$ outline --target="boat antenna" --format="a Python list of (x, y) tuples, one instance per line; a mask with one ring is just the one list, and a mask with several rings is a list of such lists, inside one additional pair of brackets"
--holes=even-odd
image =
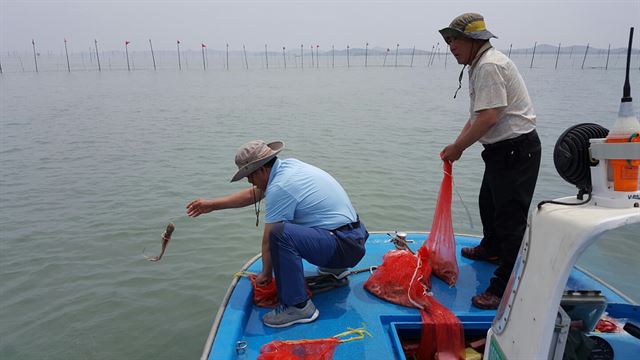
[(629, 42), (627, 53), (626, 71), (625, 82), (623, 88), (623, 96), (620, 102), (632, 102), (629, 78), (630, 68), (631, 53), (633, 41), (633, 37), (634, 27), (630, 27)]

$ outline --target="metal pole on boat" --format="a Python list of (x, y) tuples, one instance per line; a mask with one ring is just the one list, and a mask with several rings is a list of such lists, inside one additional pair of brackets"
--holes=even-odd
[(266, 69), (268, 69), (268, 57), (267, 48), (267, 44), (265, 44), (265, 59)]
[(557, 69), (558, 61), (559, 56), (561, 47), (561, 43), (559, 43), (557, 53), (555, 64), (555, 69)]
[(68, 72), (70, 72), (70, 65), (68, 52), (67, 45), (67, 41), (65, 37), (64, 41), (65, 51), (67, 64)]
[(285, 52), (285, 48), (283, 45), (282, 50), (283, 58), (284, 68), (285, 70), (286, 68), (286, 59)]
[(348, 69), (350, 67), (350, 63), (349, 48), (350, 48), (348, 44), (346, 48), (347, 54), (347, 65)]
[(398, 53), (399, 48), (399, 44), (397, 44), (396, 47), (395, 58), (395, 62), (394, 67), (397, 67)]
[(128, 50), (128, 44), (130, 43), (129, 41), (125, 41), (125, 50), (126, 54), (127, 66), (128, 71), (130, 71), (130, 66)]
[(531, 69), (533, 66), (535, 55), (537, 44), (537, 42), (535, 42), (532, 55), (530, 66)]
[(586, 48), (582, 64), (581, 69), (584, 69), (584, 64), (586, 60), (587, 55), (589, 47), (589, 42), (586, 47)]
[(301, 44), (301, 56), (300, 54), (301, 60), (301, 67), (303, 70), (304, 66), (304, 62), (303, 49), (303, 44)]
[(415, 46), (414, 44), (411, 57), (410, 66), (411, 67), (413, 66), (413, 62), (415, 53)]
[(36, 40), (32, 39), (32, 43), (34, 59), (35, 67), (35, 71), (38, 72), (38, 68), (36, 52), (35, 45), (35, 41)]
[(246, 49), (244, 43), (243, 45), (243, 49), (245, 64), (246, 69), (248, 70), (248, 63)]
[(151, 39), (149, 39), (150, 50), (151, 52), (152, 58), (154, 69), (155, 72), (156, 70), (156, 66), (155, 57), (154, 53)]
[(181, 70), (181, 65), (180, 48), (180, 42), (179, 40), (175, 41), (177, 42), (177, 50), (178, 60), (179, 70)]
[(512, 48), (512, 44), (510, 44), (508, 56), (510, 59)]
[(368, 65), (368, 47), (369, 43), (367, 42), (366, 41), (365, 48), (365, 69)]
[(607, 52), (607, 57), (606, 61), (605, 70), (609, 69), (608, 68), (609, 59), (610, 53), (610, 47), (611, 45), (609, 44)]

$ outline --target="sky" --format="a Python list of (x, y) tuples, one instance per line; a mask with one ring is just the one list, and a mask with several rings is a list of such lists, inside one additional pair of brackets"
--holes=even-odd
[(528, 0), (459, 1), (401, 0), (396, 1), (312, 0), (237, 0), (233, 1), (207, 0), (0, 0), (0, 54), (10, 51), (31, 51), (31, 39), (35, 40), (39, 52), (61, 51), (67, 38), (70, 52), (85, 51), (97, 40), (101, 51), (123, 50), (125, 41), (130, 41), (130, 49), (146, 50), (152, 38), (154, 50), (174, 50), (179, 39), (183, 49), (198, 50), (202, 41), (211, 49), (224, 49), (227, 43), (231, 50), (263, 50), (266, 43), (270, 49), (309, 47), (313, 43), (321, 49), (359, 47), (369, 46), (411, 48), (429, 49), (438, 42), (442, 42), (437, 30), (448, 25), (455, 16), (465, 12), (477, 12), (483, 14), (489, 30), (499, 37), (491, 42), (498, 48), (505, 48), (512, 44), (514, 48), (531, 47), (535, 44), (587, 45), (599, 48), (627, 47), (630, 26), (635, 26), (634, 47), (640, 47), (640, 0)]

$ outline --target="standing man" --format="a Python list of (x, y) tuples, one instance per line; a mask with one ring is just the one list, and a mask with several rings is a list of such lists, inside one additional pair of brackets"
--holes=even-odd
[(513, 268), (527, 224), (527, 216), (538, 175), (541, 156), (541, 146), (536, 130), (536, 117), (531, 100), (523, 80), (514, 63), (501, 52), (493, 48), (488, 39), (496, 37), (487, 30), (482, 14), (466, 13), (455, 18), (449, 26), (439, 31), (450, 48), (452, 54), (464, 67), (460, 74), (458, 91), (460, 89), (464, 68), (469, 65), (470, 116), (456, 140), (441, 151), (440, 156), (443, 160), (456, 161), (468, 147), (478, 141), (484, 146), (482, 157), (486, 165), (479, 196), (480, 215), (483, 227), (483, 238), (479, 246), (462, 248), (462, 256), (472, 259), (497, 262), (498, 266), (486, 291), (472, 298), (473, 306), (484, 309), (497, 309)]
[(361, 222), (344, 189), (332, 176), (320, 169), (296, 159), (278, 160), (277, 155), (284, 147), (284, 142), (278, 141), (267, 144), (259, 139), (243, 145), (236, 154), (235, 162), (239, 170), (232, 178), (232, 183), (246, 177), (252, 186), (245, 190), (223, 197), (209, 200), (197, 199), (187, 205), (187, 214), (192, 217), (217, 210), (255, 205), (257, 227), (261, 199), (265, 199), (265, 225), (262, 240), (262, 272), (255, 278), (259, 286), (271, 281), (273, 272), (275, 277), (280, 306), (263, 316), (264, 324), (271, 327), (285, 327), (298, 323), (312, 322), (318, 317), (319, 312), (307, 295), (302, 259), (319, 267), (319, 271), (333, 274), (339, 279), (347, 275), (347, 268), (355, 266), (365, 254), (365, 243), (369, 234)]

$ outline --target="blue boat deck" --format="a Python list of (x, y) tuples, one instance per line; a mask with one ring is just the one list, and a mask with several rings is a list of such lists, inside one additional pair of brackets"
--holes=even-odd
[[(363, 286), (369, 276), (369, 271), (349, 276), (349, 285), (315, 295), (312, 299), (321, 314), (315, 322), (277, 329), (267, 327), (262, 324), (262, 316), (271, 309), (253, 306), (251, 284), (247, 278), (241, 278), (230, 297), (209, 355), (209, 359), (256, 359), (261, 346), (273, 340), (290, 340), (327, 338), (343, 332), (348, 328), (357, 328), (364, 324), (373, 337), (362, 340), (340, 344), (335, 353), (334, 359), (385, 359), (404, 358), (398, 343), (397, 332), (403, 325), (420, 323), (420, 314), (417, 310), (385, 302), (366, 291)], [(465, 331), (475, 329), (485, 332), (489, 328), (495, 314), (495, 310), (481, 310), (471, 306), (471, 297), (487, 287), (495, 266), (486, 262), (474, 261), (458, 256), (459, 276), (456, 286), (450, 287), (436, 277), (432, 277), (432, 292), (436, 299), (455, 313), (465, 325)], [(381, 264), (383, 255), (394, 247), (386, 233), (372, 233), (367, 243), (367, 253), (355, 269), (367, 268)], [(573, 270), (566, 289), (600, 290), (610, 303), (628, 303), (622, 297), (578, 270)], [(476, 237), (456, 235), (457, 255), (461, 247), (477, 245), (480, 240)], [(406, 239), (415, 241), (409, 246), (415, 250), (426, 240), (427, 233), (409, 233)], [(248, 344), (244, 355), (236, 355), (237, 341), (244, 341)], [(316, 267), (304, 262), (306, 276), (317, 275)], [(247, 271), (256, 272), (261, 271), (261, 261), (257, 260)]]

